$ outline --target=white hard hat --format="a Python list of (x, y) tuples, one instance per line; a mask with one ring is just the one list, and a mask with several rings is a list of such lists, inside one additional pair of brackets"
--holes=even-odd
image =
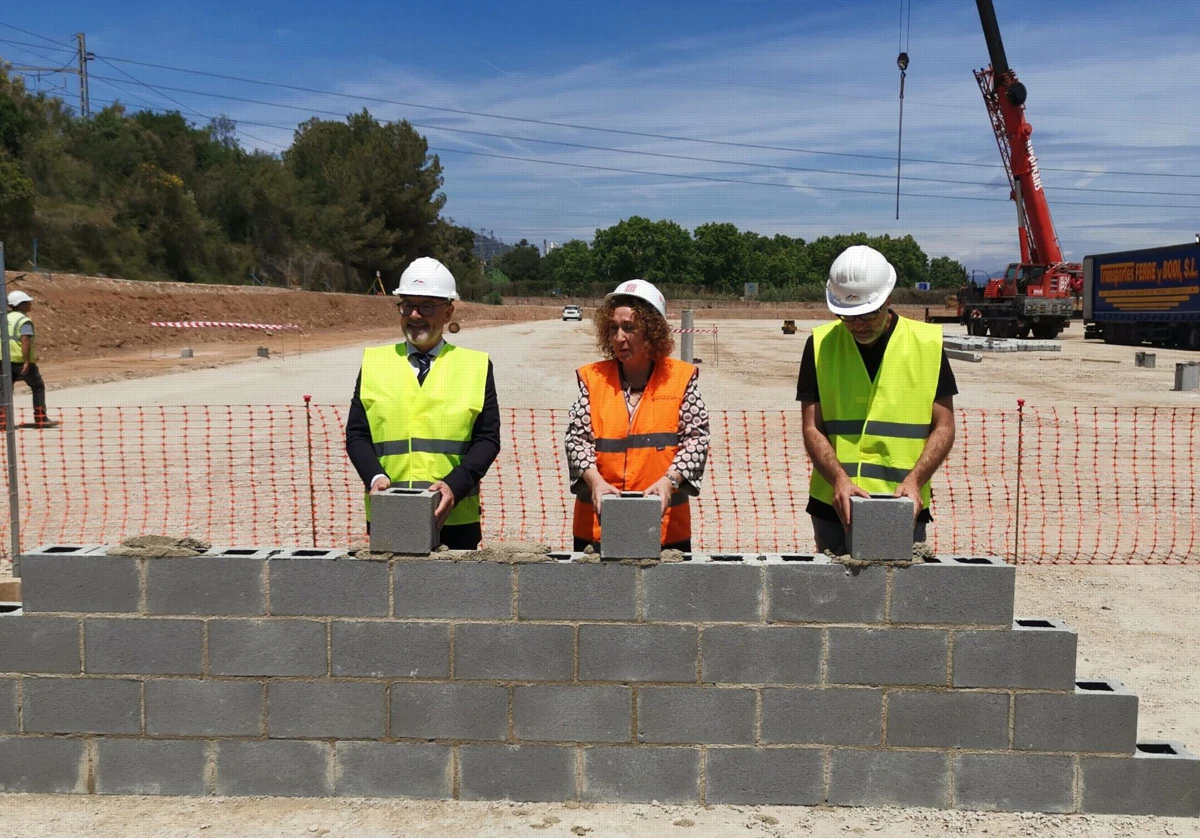
[(8, 295), (7, 301), (10, 308), (14, 308), (24, 303), (28, 303), (33, 302), (33, 298), (25, 292), (19, 290), (15, 290)]
[(444, 298), (451, 300), (458, 300), (459, 296), (456, 290), (456, 282), (452, 273), (439, 260), (429, 257), (422, 257), (415, 260), (406, 268), (401, 276), (400, 282), (392, 295), (411, 295)]
[(606, 301), (617, 296), (629, 296), (641, 299), (649, 303), (665, 318), (666, 314), (665, 298), (654, 285), (645, 280), (635, 279), (620, 284), (617, 289), (605, 296)]
[(895, 286), (897, 278), (895, 269), (879, 251), (864, 245), (854, 245), (842, 252), (831, 265), (827, 283), (827, 306), (836, 315), (854, 316), (874, 311), (882, 307)]

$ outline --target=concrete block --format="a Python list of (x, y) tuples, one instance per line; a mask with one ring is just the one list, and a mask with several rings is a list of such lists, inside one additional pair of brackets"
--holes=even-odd
[(466, 745), (459, 748), (460, 798), (464, 800), (563, 801), (577, 799), (575, 777), (575, 749), (570, 747), (548, 746)]
[(893, 570), (893, 587), (889, 619), (894, 623), (989, 625), (1007, 628), (1012, 625), (1015, 584), (1015, 567), (993, 557), (935, 557), (924, 563)]
[(441, 494), (425, 489), (413, 489), (394, 487), (381, 492), (371, 494), (371, 522), (370, 551), (417, 555), (428, 554), (437, 547), (440, 533), (436, 527), (434, 511), (441, 498)]
[(315, 621), (278, 619), (274, 620), (218, 619), (209, 622), (209, 669), (215, 675), (262, 676), (314, 676), (327, 674), (326, 624)]
[(16, 683), (16, 679), (2, 679), (0, 683), (0, 733), (16, 733), (19, 729)]
[(887, 569), (879, 566), (852, 571), (843, 565), (817, 561), (766, 566), (767, 600), (765, 615), (768, 622), (785, 621), (836, 623), (882, 623), (885, 614)]
[(131, 680), (69, 678), (28, 678), (24, 678), (23, 723), (25, 732), (63, 734), (139, 734), (141, 730), (140, 682)]
[(389, 609), (389, 569), (385, 563), (352, 559), (335, 560), (307, 558), (272, 558), (268, 563), (270, 586), (270, 612), (274, 615), (387, 616)]
[(246, 560), (265, 560), (279, 553), (280, 549), (276, 547), (246, 546), (213, 546), (201, 556), (208, 557), (232, 558)]
[(207, 792), (205, 776), (207, 743), (199, 740), (153, 740), (100, 738), (96, 740), (96, 758), (94, 768), (96, 794), (204, 796)]
[(159, 736), (244, 736), (255, 737), (264, 734), (264, 682), (248, 681), (151, 679), (144, 682), (144, 698), (146, 735)]
[(1138, 698), (1117, 680), (1078, 680), (1074, 693), (1026, 693), (1016, 695), (1014, 723), (1014, 750), (1088, 752), (1108, 752), (1133, 754), (1136, 742)]
[(202, 556), (186, 558), (150, 558), (146, 560), (147, 612), (158, 615), (265, 615), (264, 576), (265, 560), (239, 557)]
[(86, 794), (88, 790), (88, 762), (86, 756), (86, 743), (85, 739), (48, 738), (0, 738), (0, 793), (67, 793)]
[(692, 622), (759, 621), (761, 616), (762, 566), (753, 565), (692, 562), (677, 564), (665, 564), (645, 569), (643, 573), (644, 587), (643, 618), (648, 621), (677, 621)]
[(430, 624), (418, 623), (334, 621), (332, 625), (332, 676), (400, 677), (413, 678), (447, 678), (449, 674), (449, 624)]
[(1200, 760), (1180, 743), (1158, 741), (1138, 744), (1134, 756), (1127, 758), (1081, 757), (1082, 811), (1089, 813), (1139, 814), (1195, 818), (1200, 816)]
[(822, 654), (821, 630), (815, 627), (757, 626), (734, 626), (705, 627), (702, 639), (702, 683), (776, 684), (815, 684), (820, 682), (820, 662)]
[(911, 560), (913, 542), (914, 514), (912, 501), (904, 498), (880, 497), (865, 498), (857, 497), (851, 499), (851, 517), (846, 536), (847, 552), (858, 560)]
[(514, 734), (518, 741), (632, 742), (632, 691), (626, 686), (593, 686), (535, 685), (514, 687), (513, 712)]
[(908, 752), (834, 749), (830, 756), (830, 781), (828, 804), (843, 806), (948, 808), (950, 804), (949, 778), (950, 774), (949, 754), (940, 752)]
[(815, 749), (756, 749), (719, 748), (707, 750), (707, 804), (817, 805), (823, 798), (823, 751)]
[(570, 680), (574, 670), (574, 628), (567, 625), (462, 624), (457, 626), (455, 638), (455, 675), (457, 679), (529, 680)]
[(224, 796), (327, 796), (332, 794), (332, 785), (329, 776), (330, 744), (317, 742), (268, 740), (264, 741), (218, 741), (216, 745), (216, 795)]
[(268, 731), (271, 738), (330, 738), (351, 739), (358, 738), (379, 739), (385, 735), (385, 686), (380, 683), (350, 682), (287, 682), (273, 681), (268, 684)]
[(1009, 715), (1010, 695), (1002, 693), (891, 691), (888, 695), (887, 730), (887, 745), (892, 746), (917, 747), (950, 747), (974, 749), (1007, 749), (1009, 744)]
[(1074, 759), (1069, 756), (1003, 754), (967, 754), (954, 756), (954, 807), (962, 809), (990, 811), (1068, 813), (1074, 810)]
[(581, 625), (579, 629), (579, 680), (654, 682), (680, 682), (695, 683), (697, 678), (698, 635), (696, 627), (651, 625)]
[(882, 713), (882, 692), (877, 689), (856, 688), (852, 689), (825, 688), (803, 689), (768, 689), (763, 690), (762, 713), (762, 742), (768, 744), (817, 744), (874, 746), (881, 743)]
[(502, 686), (455, 683), (396, 683), (391, 686), (391, 720), (390, 731), (391, 737), (458, 740), (506, 740), (508, 718), (508, 689)]
[(656, 558), (660, 556), (661, 546), (662, 503), (658, 497), (646, 496), (639, 492), (624, 492), (619, 496), (602, 496), (601, 543), (601, 557), (607, 559)]
[(0, 617), (0, 673), (81, 673), (79, 621), (74, 618), (33, 615)]
[(130, 613), (138, 611), (140, 594), (138, 567), (136, 558), (87, 554), (88, 550), (95, 551), (99, 546), (47, 546), (23, 556), (21, 566), (24, 609), (26, 613), (43, 612), (83, 612)]
[(513, 593), (512, 567), (498, 563), (432, 561), (396, 563), (394, 569), (394, 586), (395, 616), (405, 618), (440, 618), (511, 619), (513, 615), (512, 598)]
[(694, 803), (699, 800), (700, 750), (692, 748), (660, 747), (593, 747), (583, 749), (584, 762), (582, 800), (590, 802), (617, 803)]
[(110, 619), (89, 617), (84, 620), (85, 656), (85, 672), (96, 674), (149, 674), (168, 675), (201, 674), (203, 669), (202, 654), (203, 621), (180, 619)]
[(674, 687), (670, 688), (643, 688), (638, 693), (638, 740), (648, 743), (721, 744), (752, 744), (755, 740), (755, 692), (747, 689), (732, 689)]
[(517, 568), (518, 619), (560, 619), (593, 620), (614, 619), (633, 620), (636, 616), (636, 569), (632, 566), (568, 563), (531, 564)]
[(451, 762), (452, 747), (438, 744), (350, 742), (339, 742), (335, 746), (335, 761), (336, 795), (341, 796), (364, 797), (398, 797), (424, 799), (449, 799), (452, 795)]
[(1134, 363), (1135, 367), (1156, 368), (1156, 354), (1150, 352), (1136, 351)]
[(982, 687), (1073, 690), (1076, 670), (1077, 636), (1074, 630), (1061, 621), (1047, 618), (1019, 618), (1013, 622), (1010, 630), (961, 631), (955, 634), (953, 661), (953, 686), (958, 687)]
[(913, 629), (831, 628), (828, 632), (829, 645), (827, 673), (828, 681), (834, 684), (898, 685), (929, 685), (943, 686), (947, 684), (947, 633), (940, 630)]

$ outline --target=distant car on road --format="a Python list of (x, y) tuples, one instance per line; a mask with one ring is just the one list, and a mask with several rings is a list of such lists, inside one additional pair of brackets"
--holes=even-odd
[(562, 316), (562, 320), (565, 321), (571, 320), (582, 321), (582, 313), (580, 307), (576, 305), (568, 305), (563, 307)]

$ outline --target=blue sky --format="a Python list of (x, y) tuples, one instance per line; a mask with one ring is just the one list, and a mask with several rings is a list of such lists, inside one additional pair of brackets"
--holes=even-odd
[[(13, 63), (51, 65), (70, 57), (57, 46), (82, 30), (98, 58), (90, 64), (93, 109), (117, 98), (133, 108), (179, 109), (196, 122), (222, 112), (238, 121), (243, 145), (277, 152), (287, 147), (295, 124), (313, 115), (331, 119), (366, 106), (380, 119), (409, 119), (428, 138), (445, 168), (446, 215), (509, 241), (591, 239), (595, 230), (633, 215), (672, 219), (687, 227), (720, 220), (767, 235), (816, 236), (854, 231), (915, 237), (931, 256), (950, 255), (969, 268), (995, 272), (1017, 255), (1015, 211), (973, 71), (989, 62), (972, 0), (863, 0), (835, 3), (800, 0), (734, 0), (681, 3), (639, 2), (277, 2), (60, 2), (6, 6), (0, 17), (0, 54)], [(1059, 238), (1067, 256), (1188, 241), (1200, 230), (1200, 39), (1200, 2), (1167, 0), (1150, 3), (994, 0), (1010, 63), (1029, 90), (1027, 114)], [(909, 68), (905, 96), (900, 220), (894, 219), (899, 77), (895, 62), (907, 13)], [(154, 68), (122, 59), (323, 91), (318, 93)], [(76, 90), (73, 78), (47, 75), (32, 84)]]

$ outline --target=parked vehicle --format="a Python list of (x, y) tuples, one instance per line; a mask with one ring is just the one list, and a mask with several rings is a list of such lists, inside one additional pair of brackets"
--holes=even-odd
[(1200, 242), (1086, 256), (1083, 262), (1083, 279), (1085, 338), (1102, 338), (1106, 343), (1126, 345), (1149, 344), (1200, 351)]
[(565, 321), (571, 320), (582, 321), (582, 313), (580, 307), (576, 305), (565, 305), (562, 311), (562, 320)]

